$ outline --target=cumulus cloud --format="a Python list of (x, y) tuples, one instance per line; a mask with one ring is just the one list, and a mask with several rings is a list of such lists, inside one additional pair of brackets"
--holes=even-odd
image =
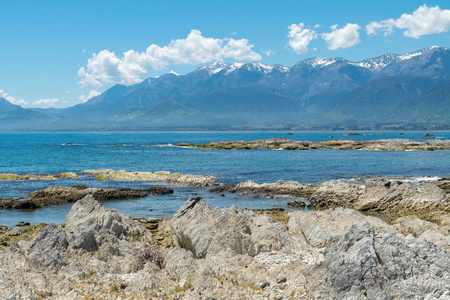
[(185, 39), (172, 40), (169, 45), (162, 47), (155, 44), (150, 45), (145, 52), (139, 52), (132, 50), (125, 52), (122, 57), (118, 57), (115, 53), (108, 50), (104, 50), (92, 56), (88, 61), (87, 66), (79, 69), (78, 74), (80, 78), (79, 84), (83, 86), (89, 85), (96, 86), (100, 86), (104, 83), (122, 83), (127, 84), (141, 82), (140, 75), (144, 74), (148, 71), (145, 69), (149, 66), (156, 70), (161, 70), (167, 67), (171, 64), (199, 64), (227, 58), (232, 58), (239, 61), (247, 60), (256, 61), (261, 59), (262, 56), (252, 50), (254, 46), (245, 39), (240, 39), (226, 38), (220, 39), (203, 37), (200, 31), (196, 30), (192, 30)]
[(438, 7), (440, 6), (433, 7), (429, 7), (425, 4), (417, 9), (411, 14), (404, 14), (399, 18), (395, 20), (393, 19), (384, 20), (379, 22), (372, 22), (366, 26), (366, 31), (368, 35), (375, 35), (383, 32), (385, 36), (392, 34), (395, 28), (404, 30), (403, 35), (407, 37), (418, 38), (423, 35), (435, 34), (439, 34), (450, 30), (450, 10), (445, 9), (443, 10)]
[(52, 99), (48, 98), (46, 99), (41, 99), (36, 101), (31, 104), (36, 105), (45, 105), (49, 106), (58, 102), (59, 102), (59, 100), (58, 98), (54, 98)]
[(4, 98), (5, 99), (13, 104), (20, 105), (27, 105), (30, 103), (22, 99), (16, 98), (8, 95), (4, 90), (0, 90), (0, 98)]
[(338, 24), (331, 26), (332, 32), (328, 33), (322, 33), (322, 39), (326, 41), (328, 45), (328, 49), (332, 50), (336, 50), (342, 48), (346, 48), (351, 47), (360, 43), (359, 34), (359, 30), (361, 27), (357, 24), (348, 23), (347, 25), (342, 28), (338, 29)]
[(79, 99), (79, 101), (84, 103), (85, 102), (91, 99), (92, 98), (97, 96), (101, 94), (101, 93), (96, 90), (90, 90), (89, 94), (87, 96), (85, 95), (80, 95), (78, 99)]
[(317, 35), (315, 31), (311, 29), (305, 28), (303, 22), (298, 24), (292, 24), (288, 27), (289, 31), (288, 35), (289, 41), (289, 46), (293, 49), (295, 53), (300, 54), (304, 54), (308, 52), (309, 43), (313, 40), (317, 38)]

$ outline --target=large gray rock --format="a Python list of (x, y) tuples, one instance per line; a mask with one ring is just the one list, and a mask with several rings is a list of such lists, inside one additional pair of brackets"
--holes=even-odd
[(30, 267), (36, 269), (48, 269), (59, 270), (63, 266), (67, 264), (64, 254), (68, 244), (65, 233), (61, 226), (55, 223), (51, 223), (50, 225), (43, 229), (41, 231), (31, 244), (28, 251), (28, 260), (27, 262)]
[(421, 299), (448, 299), (450, 287), (450, 253), (430, 242), (409, 236), (405, 238), (397, 233), (376, 234), (374, 228), (367, 222), (361, 222), (352, 226), (348, 233), (337, 242), (330, 245), (325, 252), (325, 260), (319, 265), (311, 268), (307, 275), (312, 283), (310, 292), (314, 298), (321, 299)]
[(202, 198), (191, 198), (182, 206), (174, 216), (171, 221), (172, 232), (175, 240), (180, 246), (191, 251), (196, 258), (201, 258), (207, 255), (211, 255), (228, 252), (234, 254), (246, 254), (254, 256), (261, 252), (264, 252), (281, 249), (285, 247), (293, 247), (293, 243), (286, 229), (272, 218), (266, 215), (258, 215), (251, 211), (244, 210), (235, 206), (227, 209), (211, 209)]
[(450, 252), (450, 225), (446, 225), (440, 226), (436, 224), (416, 218), (411, 218), (403, 217), (396, 220), (395, 229), (396, 227), (397, 231), (405, 235), (411, 234), (415, 237), (428, 240), (428, 241), (432, 242)]
[(73, 249), (83, 249), (90, 252), (98, 250), (101, 246), (116, 256), (121, 252), (116, 249), (120, 239), (128, 239), (145, 235), (145, 229), (137, 222), (133, 220), (128, 216), (121, 214), (114, 210), (104, 209), (90, 194), (74, 204), (70, 212), (66, 218), (66, 231), (69, 247)]
[(347, 233), (354, 223), (363, 221), (367, 221), (374, 227), (376, 231), (382, 233), (395, 231), (394, 227), (389, 225), (377, 218), (364, 215), (352, 209), (336, 208), (322, 211), (298, 211), (291, 213), (288, 225), (289, 231), (293, 236), (304, 237), (310, 246), (317, 247), (325, 247), (329, 245), (333, 242), (337, 242), (341, 236)]

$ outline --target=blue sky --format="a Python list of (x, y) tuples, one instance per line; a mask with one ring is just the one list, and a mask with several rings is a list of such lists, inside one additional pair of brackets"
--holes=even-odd
[(311, 57), (343, 57), (355, 62), (387, 53), (403, 54), (434, 45), (450, 47), (450, 1), (381, 0), (375, 1), (260, 1), (168, 1), (42, 1), (0, 0), (0, 95), (25, 107), (65, 107), (77, 104), (104, 91), (116, 83), (132, 84), (148, 77), (152, 77), (172, 71), (182, 74), (188, 73), (201, 66), (220, 59), (228, 62), (243, 61), (256, 61), (268, 64), (280, 64), (289, 67), (304, 59)]

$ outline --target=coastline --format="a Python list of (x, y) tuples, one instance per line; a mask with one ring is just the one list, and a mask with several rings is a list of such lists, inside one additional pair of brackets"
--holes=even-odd
[[(407, 297), (411, 292), (422, 297), (446, 298), (450, 289), (450, 224), (448, 179), (413, 184), (385, 178), (366, 178), (356, 184), (345, 179), (322, 183), (312, 194), (327, 195), (319, 200), (328, 205), (314, 211), (263, 211), (244, 210), (235, 206), (228, 208), (212, 208), (200, 197), (188, 199), (171, 219), (133, 219), (114, 210), (105, 209), (90, 195), (74, 203), (62, 226), (55, 224), (33, 226), (11, 233), (7, 242), (1, 234), (0, 259), (1, 264), (0, 297), (39, 297), (51, 299), (75, 299), (83, 297), (115, 299), (181, 298), (185, 299), (264, 298), (314, 299), (318, 297), (343, 298), (347, 297), (362, 298), (382, 292), (384, 297)], [(374, 196), (370, 203), (385, 203), (384, 199), (409, 204), (396, 221), (386, 223), (381, 219), (343, 206), (360, 203), (347, 197), (360, 195), (367, 204), (368, 195)], [(294, 182), (279, 181), (271, 184), (257, 184), (249, 182), (234, 186), (242, 193), (259, 193), (272, 198), (277, 192), (290, 193), (305, 186)], [(437, 217), (432, 222), (421, 219), (417, 212), (424, 208)], [(421, 188), (437, 190), (423, 207), (423, 195), (430, 195), (428, 190), (418, 194)], [(386, 283), (373, 285), (373, 277), (361, 276), (375, 272)], [(329, 206), (329, 197), (332, 191), (337, 202)], [(379, 212), (389, 212), (389, 208), (380, 205)], [(31, 283), (26, 287), (20, 284), (24, 279)], [(437, 186), (437, 182), (444, 183), (443, 189)], [(407, 268), (416, 271), (404, 273)], [(362, 288), (351, 289), (354, 285)]]

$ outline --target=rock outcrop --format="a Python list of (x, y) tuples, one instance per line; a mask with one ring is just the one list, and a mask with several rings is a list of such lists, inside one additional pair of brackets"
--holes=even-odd
[(362, 140), (360, 141), (355, 140), (339, 139), (320, 142), (302, 141), (297, 141), (284, 138), (271, 138), (264, 140), (242, 141), (221, 141), (204, 144), (196, 145), (185, 143), (177, 144), (174, 146), (193, 147), (201, 149), (254, 149), (263, 148), (281, 150), (300, 150), (323, 149), (333, 149), (352, 150), (356, 149), (365, 150), (394, 150), (398, 151), (413, 150), (424, 150), (428, 151), (439, 150), (450, 150), (450, 140), (437, 140), (417, 141), (405, 139)]
[(161, 195), (174, 193), (172, 189), (165, 187), (151, 187), (147, 189), (138, 190), (128, 188), (114, 189), (90, 188), (80, 185), (70, 187), (52, 186), (40, 191), (36, 191), (27, 196), (25, 200), (17, 199), (0, 199), (0, 209), (34, 209), (47, 206), (76, 202), (87, 195), (93, 195), (97, 201), (102, 201), (132, 199), (146, 197), (150, 195)]
[(105, 180), (137, 181), (162, 181), (168, 184), (191, 186), (210, 186), (219, 185), (220, 183), (215, 180), (214, 176), (198, 175), (175, 173), (171, 173), (167, 171), (149, 172), (128, 172), (124, 170), (115, 171), (108, 169), (103, 170), (87, 170), (82, 172), (83, 174), (96, 176), (96, 179)]
[(214, 193), (222, 193), (226, 192), (231, 193), (236, 193), (242, 195), (262, 195), (268, 197), (279, 196), (302, 197), (307, 197), (315, 190), (314, 186), (307, 184), (301, 184), (294, 181), (280, 180), (276, 182), (272, 183), (268, 183), (258, 184), (250, 180), (235, 185), (221, 186), (210, 189), (209, 192)]
[(291, 212), (287, 228), (267, 215), (235, 207), (218, 209), (211, 209), (202, 198), (190, 198), (170, 221), (161, 221), (161, 230), (170, 234), (176, 246), (171, 245), (169, 249), (157, 246), (150, 231), (129, 217), (112, 210), (104, 209), (90, 195), (74, 204), (66, 219), (65, 227), (52, 223), (30, 241), (11, 242), (0, 254), (0, 299), (168, 299), (416, 299), (448, 299), (450, 295), (450, 254), (445, 248), (435, 244), (424, 234), (445, 230), (447, 219), (441, 218), (442, 225), (423, 222), (417, 224), (415, 219), (400, 219), (393, 227), (374, 217), (368, 217), (352, 209), (337, 208), (314, 212)]
[(279, 224), (272, 218), (265, 215), (260, 215), (248, 210), (243, 210), (235, 206), (228, 209), (211, 209), (202, 198), (191, 198), (184, 204), (174, 216), (171, 221), (172, 231), (175, 241), (184, 248), (192, 252), (195, 258), (203, 258), (208, 255), (216, 255), (220, 253), (246, 254), (252, 256), (254, 256), (261, 252), (266, 252), (278, 250), (287, 247), (292, 247), (293, 243), (287, 232), (286, 228)]
[(404, 237), (397, 233), (377, 234), (369, 222), (363, 221), (353, 225), (348, 232), (335, 243), (331, 244), (324, 252), (324, 261), (318, 265), (312, 267), (307, 274), (311, 284), (310, 294), (315, 298), (350, 299), (416, 299), (445, 299), (450, 297), (450, 253), (430, 242), (409, 236)]

